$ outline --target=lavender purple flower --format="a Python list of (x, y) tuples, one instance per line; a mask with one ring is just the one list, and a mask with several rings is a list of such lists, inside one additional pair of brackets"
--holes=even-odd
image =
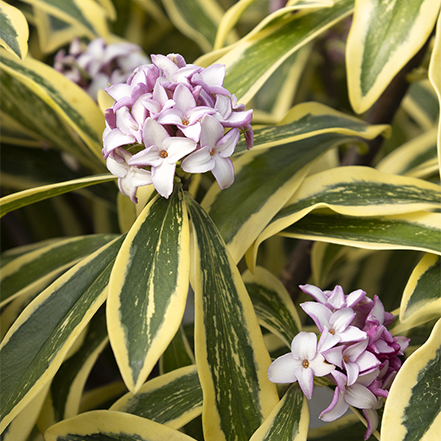
[(135, 68), (140, 65), (150, 63), (149, 59), (138, 45), (127, 42), (112, 43), (108, 44), (101, 38), (93, 40), (85, 47), (78, 38), (74, 38), (70, 45), (68, 53), (64, 50), (60, 50), (55, 56), (54, 61), (54, 68), (68, 78), (87, 91), (87, 92), (96, 102), (98, 90), (103, 89), (109, 85), (126, 81), (128, 77)]
[(248, 149), (253, 145), (253, 132), (251, 126), (252, 110), (246, 110), (244, 105), (237, 104), (236, 97), (223, 87), (225, 67), (218, 64), (205, 68), (187, 63), (180, 54), (151, 55), (152, 64), (138, 66), (125, 82), (112, 85), (105, 90), (116, 102), (105, 112), (106, 126), (103, 135), (103, 155), (111, 172), (115, 167), (114, 161), (118, 162), (118, 179), (121, 192), (137, 202), (136, 191), (139, 186), (153, 184), (160, 195), (166, 198), (172, 193), (177, 166), (187, 173), (212, 172), (221, 189), (229, 187), (234, 182), (234, 169), (230, 158), (236, 147), (241, 131), (245, 131), (245, 139)]
[(409, 339), (401, 336), (393, 337), (386, 327), (394, 321), (394, 315), (385, 311), (381, 301), (376, 295), (372, 301), (361, 289), (345, 295), (341, 287), (337, 286), (331, 291), (323, 291), (312, 285), (299, 286), (306, 293), (312, 296), (317, 301), (301, 303), (302, 309), (313, 319), (321, 334), (318, 346), (315, 334), (302, 332), (294, 338), (290, 353), (276, 359), (268, 369), (268, 380), (277, 383), (297, 382), (308, 399), (313, 395), (313, 376), (325, 376), (335, 386), (333, 399), (329, 406), (319, 415), (323, 421), (332, 421), (343, 415), (350, 406), (361, 409), (368, 423), (365, 439), (366, 441), (379, 424), (377, 411), (383, 404), (394, 378), (401, 366), (400, 357), (409, 344)]

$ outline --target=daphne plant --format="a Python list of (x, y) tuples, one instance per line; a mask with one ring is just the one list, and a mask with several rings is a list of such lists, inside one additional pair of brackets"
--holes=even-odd
[(440, 419), (441, 319), (440, 281), (441, 219), (439, 105), (441, 94), (441, 0), (378, 1), (374, 0), (295, 1), (211, 0), (80, 0), (57, 2), (50, 0), (0, 1), (1, 175), (0, 373), (0, 432), (2, 441), (118, 440), (137, 441), (315, 441), (337, 439), (395, 441), (433, 440), (438, 436)]
[(331, 291), (323, 291), (312, 285), (300, 286), (304, 292), (313, 296), (317, 302), (307, 302), (299, 305), (312, 318), (321, 334), (318, 345), (316, 334), (309, 332), (301, 332), (293, 339), (290, 353), (276, 359), (268, 369), (268, 380), (277, 383), (290, 383), (298, 381), (301, 388), (307, 398), (311, 400), (313, 392), (313, 378), (326, 376), (335, 387), (332, 403), (319, 415), (323, 421), (333, 421), (342, 416), (348, 409), (349, 405), (363, 410), (368, 426), (364, 439), (367, 440), (378, 425), (377, 411), (383, 404), (382, 398), (387, 398), (391, 384), (401, 365), (400, 357), (409, 344), (409, 339), (404, 337), (393, 337), (386, 327), (394, 321), (394, 316), (386, 312), (380, 299), (376, 295), (372, 301), (363, 290), (354, 291), (346, 297), (341, 286), (337, 286)]
[(106, 110), (106, 129), (103, 135), (103, 155), (107, 162), (107, 167), (118, 177), (119, 187), (122, 193), (136, 203), (136, 191), (139, 186), (152, 184), (161, 196), (168, 198), (172, 193), (177, 161), (182, 161), (182, 171), (192, 173), (212, 171), (221, 189), (229, 187), (234, 182), (234, 167), (229, 157), (234, 153), (241, 130), (246, 131), (247, 148), (252, 148), (253, 134), (251, 126), (252, 110), (245, 110), (245, 106), (237, 105), (235, 97), (223, 87), (226, 66), (214, 64), (206, 69), (193, 65), (188, 65), (180, 54), (152, 55), (152, 64), (140, 66), (131, 74), (126, 83), (113, 84), (106, 91), (115, 101), (112, 108)]

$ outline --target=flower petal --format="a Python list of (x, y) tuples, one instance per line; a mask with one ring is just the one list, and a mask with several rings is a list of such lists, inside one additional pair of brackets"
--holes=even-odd
[(217, 155), (214, 155), (215, 163), (214, 167), (211, 171), (219, 185), (220, 189), (225, 189), (232, 185), (234, 181), (234, 168), (232, 162), (229, 158), (222, 158)]
[(165, 139), (162, 145), (163, 149), (167, 151), (168, 155), (166, 162), (174, 163), (195, 150), (197, 145), (193, 140), (181, 137), (170, 137)]
[(299, 332), (294, 338), (291, 344), (291, 350), (294, 358), (300, 360), (301, 363), (304, 359), (308, 361), (314, 359), (317, 353), (317, 337), (314, 333), (310, 332)]
[(200, 149), (192, 153), (188, 157), (184, 158), (181, 164), (181, 168), (186, 172), (191, 173), (203, 173), (212, 170), (215, 165), (215, 161), (214, 157), (210, 155), (211, 149), (209, 146)]
[(163, 126), (156, 121), (151, 118), (147, 118), (144, 125), (143, 130), (143, 141), (145, 146), (148, 147), (152, 145), (155, 145), (161, 148), (163, 140), (169, 137), (167, 132)]
[(331, 330), (331, 327), (329, 321), (332, 315), (332, 313), (327, 307), (322, 304), (314, 302), (306, 302), (300, 305), (305, 312), (307, 314), (313, 319), (320, 332), (323, 332), (323, 328), (326, 327)]
[(223, 137), (224, 133), (224, 129), (218, 120), (214, 117), (209, 115), (205, 115), (201, 122), (201, 128), (200, 143), (202, 147), (209, 146), (214, 148), (217, 142)]
[(269, 381), (276, 383), (292, 383), (298, 380), (296, 376), (295, 377), (294, 371), (299, 365), (298, 361), (294, 360), (291, 353), (289, 353), (277, 358), (277, 359), (272, 362), (268, 369), (267, 373)]
[(155, 188), (160, 195), (166, 198), (170, 196), (173, 190), (174, 176), (176, 167), (175, 163), (170, 163), (166, 161), (162, 161), (162, 163), (157, 167), (152, 167), (152, 181)]
[(377, 399), (373, 393), (363, 385), (356, 383), (347, 387), (345, 395), (345, 400), (348, 404), (361, 409), (369, 409), (374, 407), (377, 403)]
[(313, 377), (314, 377), (312, 368), (305, 368), (302, 366), (295, 368), (295, 375), (297, 378), (300, 387), (307, 398), (311, 400), (313, 393)]
[(319, 416), (320, 419), (324, 421), (329, 422), (333, 421), (340, 417), (347, 411), (349, 406), (346, 402), (344, 398), (344, 393), (341, 392), (339, 388), (335, 388), (333, 399), (330, 404)]

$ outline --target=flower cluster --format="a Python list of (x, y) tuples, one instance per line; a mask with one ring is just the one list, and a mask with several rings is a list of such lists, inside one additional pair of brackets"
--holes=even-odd
[(85, 47), (78, 38), (74, 38), (71, 43), (67, 55), (64, 50), (60, 50), (55, 56), (54, 61), (54, 67), (55, 69), (87, 91), (87, 92), (96, 102), (98, 90), (103, 89), (110, 84), (114, 84), (126, 81), (134, 69), (140, 65), (150, 63), (149, 59), (138, 45), (127, 42), (121, 42), (108, 44), (101, 38), (93, 40)]
[(409, 344), (409, 339), (399, 336), (394, 338), (386, 328), (394, 321), (394, 316), (384, 310), (383, 304), (376, 295), (372, 301), (361, 289), (345, 295), (341, 286), (336, 286), (333, 291), (323, 291), (311, 284), (299, 287), (306, 293), (312, 296), (317, 302), (305, 302), (299, 306), (312, 318), (321, 334), (318, 343), (316, 334), (308, 332), (300, 332), (293, 340), (290, 353), (276, 359), (268, 369), (268, 380), (277, 383), (288, 383), (298, 381), (300, 387), (308, 399), (312, 398), (314, 376), (328, 378), (335, 387), (332, 403), (319, 415), (321, 419), (328, 422), (333, 421), (343, 415), (350, 405), (362, 410), (368, 424), (365, 441), (378, 426), (377, 410), (383, 405), (383, 399), (387, 397), (392, 381), (401, 366), (400, 357)]
[(136, 203), (136, 191), (139, 186), (153, 184), (158, 193), (167, 199), (172, 193), (177, 162), (185, 173), (212, 172), (221, 189), (229, 187), (234, 182), (234, 170), (230, 157), (235, 149), (241, 130), (245, 131), (246, 147), (251, 148), (253, 140), (253, 132), (251, 126), (252, 110), (245, 110), (245, 106), (237, 104), (235, 96), (223, 87), (225, 67), (219, 64), (204, 68), (191, 64), (187, 64), (180, 54), (151, 55), (152, 64), (138, 66), (126, 82), (109, 86), (105, 91), (115, 100), (112, 107), (106, 111), (106, 128), (103, 134), (103, 154), (109, 170), (118, 177), (120, 191)]

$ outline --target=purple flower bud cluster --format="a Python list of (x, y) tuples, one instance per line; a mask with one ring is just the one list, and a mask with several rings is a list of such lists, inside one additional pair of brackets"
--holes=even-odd
[(229, 187), (234, 182), (234, 169), (230, 158), (236, 147), (241, 131), (245, 131), (245, 138), (248, 148), (252, 148), (253, 134), (251, 126), (252, 110), (245, 110), (244, 104), (237, 104), (236, 97), (223, 87), (225, 67), (217, 63), (206, 68), (187, 63), (180, 54), (151, 55), (152, 64), (140, 66), (134, 70), (126, 82), (113, 85), (104, 90), (115, 100), (113, 106), (105, 112), (106, 128), (103, 134), (103, 154), (109, 170), (118, 177), (120, 191), (137, 203), (136, 192), (139, 186), (153, 184), (158, 193), (167, 199), (172, 192), (177, 165), (186, 173), (212, 172), (221, 189)]
[(376, 295), (372, 301), (361, 289), (345, 295), (341, 286), (337, 286), (331, 291), (323, 291), (312, 285), (305, 285), (300, 287), (302, 291), (312, 296), (317, 302), (305, 302), (299, 306), (311, 317), (320, 332), (319, 342), (314, 333), (302, 332), (295, 337), (292, 343), (291, 352), (275, 360), (268, 369), (268, 380), (277, 383), (287, 383), (297, 381), (308, 399), (312, 398), (314, 376), (327, 378), (335, 387), (332, 403), (319, 415), (321, 419), (328, 422), (339, 418), (347, 411), (349, 406), (361, 409), (368, 423), (365, 440), (375, 431), (378, 425), (378, 416), (377, 411), (383, 404), (394, 378), (401, 366), (400, 357), (409, 344), (409, 339), (401, 336), (393, 337), (387, 328), (394, 320), (394, 316), (384, 310), (383, 304)]
[(127, 80), (128, 77), (137, 66), (150, 63), (149, 59), (138, 45), (127, 42), (121, 42), (108, 44), (101, 38), (93, 40), (85, 47), (78, 38), (74, 38), (71, 43), (67, 55), (65, 50), (61, 50), (55, 55), (54, 62), (54, 68), (75, 83), (84, 89), (96, 102), (98, 90), (103, 89), (111, 84), (119, 83)]

